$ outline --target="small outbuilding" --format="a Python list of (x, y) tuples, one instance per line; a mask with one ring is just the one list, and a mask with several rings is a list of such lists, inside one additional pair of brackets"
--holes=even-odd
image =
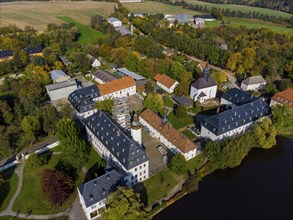
[(54, 70), (50, 71), (50, 76), (53, 82), (54, 83), (58, 83), (66, 81), (68, 81), (71, 77), (61, 70)]
[(114, 17), (110, 17), (109, 19), (108, 17), (108, 22), (114, 27), (121, 27), (122, 26), (122, 22), (118, 19)]

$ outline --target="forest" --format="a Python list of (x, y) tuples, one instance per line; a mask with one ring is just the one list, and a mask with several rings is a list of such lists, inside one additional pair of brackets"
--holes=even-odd
[(256, 7), (268, 8), (270, 9), (282, 11), (289, 13), (293, 13), (293, 1), (289, 0), (200, 0), (204, 2), (205, 2), (221, 4), (229, 4), (246, 5)]

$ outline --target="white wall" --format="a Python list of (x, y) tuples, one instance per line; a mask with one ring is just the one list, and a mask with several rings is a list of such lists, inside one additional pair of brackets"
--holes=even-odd
[[(199, 100), (200, 103), (201, 101), (201, 103), (207, 100), (207, 99), (214, 98), (216, 97), (217, 87), (217, 85), (215, 85), (215, 86), (202, 89), (198, 89), (192, 86), (191, 87), (190, 96), (194, 101)], [(202, 92), (204, 92), (207, 96), (199, 98), (198, 95)]]
[(76, 90), (77, 89), (77, 85), (73, 85), (71, 86), (55, 90), (48, 91), (48, 90), (47, 88), (47, 92), (49, 96), (51, 101), (54, 101), (65, 98), (68, 98), (69, 94), (70, 94)]
[(95, 59), (93, 63), (90, 65), (93, 67), (99, 67), (101, 64), (99, 60)]
[(169, 88), (164, 85), (158, 81), (157, 80), (157, 85), (167, 92), (169, 93), (173, 93), (175, 88), (176, 88), (179, 83), (176, 81), (176, 83), (175, 83)]
[(197, 148), (194, 149), (188, 152), (184, 153), (179, 150), (181, 149), (179, 149), (163, 136), (155, 129), (149, 124), (141, 117), (140, 118), (140, 123), (144, 126), (148, 127), (148, 128), (153, 135), (154, 137), (159, 138), (161, 143), (167, 147), (171, 152), (175, 154), (175, 155), (180, 153), (181, 154), (185, 157), (186, 160), (189, 160), (195, 157), (199, 152), (197, 152)]
[(95, 98), (94, 101), (103, 101), (104, 99), (113, 98), (121, 98), (129, 96), (136, 94), (136, 85), (122, 90), (121, 90), (105, 95)]
[(250, 91), (248, 90), (254, 91), (264, 89), (264, 87), (266, 84), (266, 82), (263, 83), (255, 84), (246, 85), (248, 84), (242, 83), (241, 84), (241, 89), (243, 89), (245, 91)]

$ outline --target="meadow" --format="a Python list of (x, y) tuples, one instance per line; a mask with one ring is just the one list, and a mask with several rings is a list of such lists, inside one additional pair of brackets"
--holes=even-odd
[(188, 3), (192, 4), (205, 6), (209, 8), (213, 7), (226, 9), (230, 9), (230, 11), (234, 11), (251, 12), (258, 12), (261, 14), (267, 15), (272, 16), (270, 15), (277, 16), (281, 16), (290, 18), (292, 15), (288, 13), (275, 10), (268, 9), (264, 8), (254, 7), (242, 5), (228, 4), (216, 4), (205, 2), (194, 0), (184, 0)]

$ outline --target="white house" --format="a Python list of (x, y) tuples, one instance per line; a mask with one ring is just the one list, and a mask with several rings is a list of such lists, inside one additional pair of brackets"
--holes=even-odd
[(272, 106), (276, 104), (289, 106), (289, 107), (293, 108), (293, 89), (291, 88), (289, 88), (281, 92), (276, 93), (271, 99), (270, 104), (270, 106)]
[(46, 85), (46, 90), (49, 97), (52, 102), (55, 101), (62, 99), (68, 98), (69, 95), (73, 92), (77, 90), (77, 84), (75, 80), (73, 79), (62, 82), (48, 85)]
[(94, 219), (98, 219), (100, 215), (99, 210), (105, 208), (107, 199), (110, 193), (116, 190), (119, 185), (121, 185), (123, 176), (115, 170), (109, 172), (92, 180), (81, 185), (77, 189), (80, 203), (85, 215), (88, 220)]
[[(132, 186), (147, 179), (149, 176), (149, 160), (144, 150), (141, 145), (141, 140), (138, 140), (139, 136), (131, 137), (125, 133), (124, 129), (115, 122), (107, 113), (100, 111), (89, 117), (85, 119), (85, 125), (89, 142), (93, 145), (93, 146), (110, 166), (117, 169), (122, 171), (126, 174), (124, 178), (125, 183), (129, 186)], [(132, 135), (137, 132), (131, 132)], [(141, 133), (141, 128), (139, 132)]]
[(203, 27), (204, 25), (204, 19), (203, 19), (199, 17), (198, 17), (194, 19), (194, 22), (195, 26)]
[(245, 132), (249, 128), (255, 123), (262, 119), (266, 117), (270, 114), (270, 108), (266, 102), (260, 99), (258, 99), (253, 101), (239, 106), (218, 114), (207, 118), (202, 121), (201, 126), (201, 136), (204, 138), (208, 138), (214, 141), (223, 139), (229, 137), (235, 136)]
[(250, 91), (255, 91), (263, 89), (266, 84), (266, 80), (260, 75), (256, 76), (253, 76), (249, 77), (246, 79), (242, 81), (241, 85), (241, 89), (242, 89), (246, 91), (252, 90)]
[(209, 99), (214, 98), (216, 97), (217, 89), (217, 85), (216, 83), (210, 75), (209, 67), (207, 65), (203, 71), (203, 77), (200, 78), (191, 84), (190, 97), (192, 99), (195, 101), (197, 101), (197, 99), (200, 103), (204, 102)]
[(109, 17), (111, 18), (108, 18), (108, 22), (114, 27), (121, 27), (122, 26), (122, 22), (118, 19), (113, 17)]
[(199, 142), (197, 145), (184, 136), (168, 122), (166, 115), (163, 120), (156, 114), (147, 109), (140, 114), (139, 120), (141, 124), (149, 129), (153, 137), (159, 138), (161, 143), (163, 144), (175, 154), (182, 154), (187, 161), (193, 158), (200, 152), (199, 147)]
[(153, 78), (157, 81), (157, 85), (167, 92), (169, 93), (173, 93), (175, 88), (178, 86), (179, 82), (175, 80), (164, 74), (158, 74)]
[(195, 19), (198, 18), (204, 19), (202, 20), (206, 21), (212, 21), (217, 20), (211, 15), (196, 15), (192, 17)]
[(101, 63), (98, 59), (93, 56), (89, 54), (85, 55), (90, 59), (91, 63), (91, 66), (95, 68), (96, 68), (102, 65), (101, 64)]

